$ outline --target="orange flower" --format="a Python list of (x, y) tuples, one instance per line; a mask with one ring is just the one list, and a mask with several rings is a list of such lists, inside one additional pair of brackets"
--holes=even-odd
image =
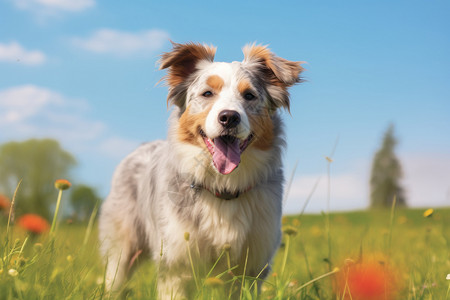
[(355, 264), (347, 265), (340, 274), (340, 278), (338, 280), (339, 295), (344, 299), (361, 300), (377, 300), (381, 299), (386, 300), (395, 299), (395, 294), (398, 289), (396, 282), (396, 278), (392, 270), (387, 266), (377, 261), (371, 261)]
[(18, 222), (19, 226), (32, 233), (37, 234), (41, 234), (49, 230), (50, 227), (47, 221), (43, 218), (35, 214), (26, 214), (19, 218)]
[(9, 200), (6, 196), (0, 194), (0, 211), (8, 212), (11, 204)]
[(71, 187), (71, 183), (67, 180), (63, 179), (59, 179), (55, 181), (55, 188), (61, 190), (65, 190)]

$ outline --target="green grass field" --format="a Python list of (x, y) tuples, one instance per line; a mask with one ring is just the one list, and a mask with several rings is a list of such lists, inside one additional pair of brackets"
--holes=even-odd
[[(445, 278), (450, 272), (450, 209), (436, 209), (431, 217), (423, 217), (424, 210), (399, 209), (393, 214), (389, 211), (339, 213), (327, 215), (309, 215), (285, 217), (283, 243), (274, 261), (273, 270), (262, 287), (261, 299), (361, 299), (349, 289), (349, 270), (370, 262), (374, 263), (393, 276), (384, 278), (385, 284), (394, 294), (369, 299), (450, 299), (450, 281)], [(111, 295), (103, 293), (104, 268), (98, 253), (97, 231), (95, 226), (88, 240), (84, 242), (88, 225), (61, 223), (53, 240), (48, 234), (42, 236), (30, 235), (14, 225), (7, 236), (7, 219), (3, 217), (0, 221), (0, 252), (2, 256), (0, 267), (0, 299), (109, 299)], [(155, 299), (156, 285), (157, 268), (151, 263), (142, 263), (120, 296), (130, 299)], [(229, 294), (222, 280), (206, 280), (202, 277), (197, 299), (227, 299)], [(233, 287), (243, 286), (241, 297), (248, 300), (255, 296), (252, 278), (232, 278)], [(370, 289), (376, 275), (368, 274), (369, 282), (366, 288)], [(342, 285), (342, 277), (347, 284)]]

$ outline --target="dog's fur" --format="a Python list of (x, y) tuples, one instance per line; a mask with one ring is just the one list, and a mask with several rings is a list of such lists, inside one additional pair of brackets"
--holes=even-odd
[[(193, 279), (187, 248), (189, 247), (196, 268), (202, 265), (209, 271), (227, 244), (230, 248), (231, 266), (239, 266), (232, 272), (242, 275), (246, 261), (246, 275), (263, 278), (267, 275), (271, 260), (280, 243), (283, 186), (282, 151), (285, 145), (282, 122), (278, 113), (279, 108), (289, 109), (289, 87), (299, 82), (302, 69), (299, 62), (291, 62), (276, 56), (263, 46), (250, 45), (244, 48), (244, 61), (231, 63), (213, 62), (216, 48), (193, 43), (173, 44), (172, 51), (161, 55), (161, 69), (169, 69), (165, 79), (169, 87), (168, 103), (174, 106), (169, 122), (168, 140), (151, 142), (141, 146), (122, 161), (114, 174), (110, 193), (102, 207), (100, 219), (100, 232), (101, 250), (107, 262), (106, 288), (115, 291), (131, 272), (131, 267), (140, 253), (146, 254), (159, 264), (158, 291), (160, 298), (189, 297), (189, 284)], [(227, 269), (226, 258), (222, 258), (214, 269), (216, 275)]]

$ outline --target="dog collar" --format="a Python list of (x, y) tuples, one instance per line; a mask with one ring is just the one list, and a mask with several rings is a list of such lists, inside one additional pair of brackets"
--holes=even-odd
[(201, 189), (205, 189), (216, 197), (223, 200), (232, 200), (237, 198), (242, 194), (252, 189), (252, 187), (248, 187), (247, 189), (242, 191), (232, 192), (227, 190), (215, 191), (205, 186), (194, 184), (196, 183), (191, 183), (190, 187), (197, 190)]

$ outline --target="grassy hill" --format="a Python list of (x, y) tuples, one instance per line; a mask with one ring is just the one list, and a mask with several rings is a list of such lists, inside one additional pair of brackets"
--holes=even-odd
[[(424, 209), (399, 209), (393, 214), (389, 211), (366, 211), (317, 215), (288, 216), (283, 219), (283, 244), (274, 261), (273, 271), (262, 288), (261, 299), (449, 299), (450, 281), (445, 278), (450, 272), (450, 209), (436, 209), (430, 217), (424, 217)], [(0, 219), (0, 253), (2, 257), (0, 264), (0, 299), (109, 299), (110, 295), (103, 293), (103, 279), (104, 269), (97, 251), (98, 244), (96, 226), (85, 244), (86, 224), (61, 224), (54, 239), (44, 235), (30, 235), (16, 226), (7, 238), (5, 220)], [(129, 299), (151, 299), (155, 297), (156, 269), (151, 263), (144, 263), (137, 271), (121, 296)], [(228, 293), (225, 276), (217, 282), (204, 280), (197, 299), (228, 299)], [(251, 299), (255, 284), (249, 277), (242, 284), (242, 278), (231, 278), (234, 287), (243, 286), (242, 299)], [(383, 296), (379, 296), (377, 289), (380, 283), (384, 286)]]

